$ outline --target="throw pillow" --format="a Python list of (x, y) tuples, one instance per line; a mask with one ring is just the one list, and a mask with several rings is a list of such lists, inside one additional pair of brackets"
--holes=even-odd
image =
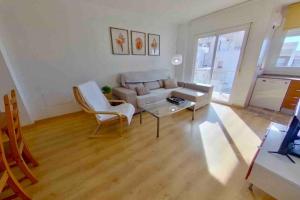
[(137, 87), (143, 87), (144, 86), (143, 83), (128, 83), (126, 84), (128, 88), (128, 89), (135, 90), (136, 90)]
[(152, 81), (150, 82), (145, 82), (144, 85), (146, 87), (150, 90), (161, 88), (160, 87), (159, 81)]
[(164, 88), (167, 89), (177, 88), (178, 86), (177, 81), (173, 79), (166, 79), (168, 80), (164, 80)]
[(141, 96), (146, 95), (150, 93), (149, 89), (143, 86), (139, 87), (136, 87), (136, 91), (138, 96)]

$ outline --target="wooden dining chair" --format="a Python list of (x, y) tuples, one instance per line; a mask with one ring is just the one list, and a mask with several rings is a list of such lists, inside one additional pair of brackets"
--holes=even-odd
[[(108, 124), (114, 121), (119, 121), (120, 125), (120, 135), (122, 135), (123, 129), (123, 121), (127, 121), (129, 125), (130, 124), (132, 117), (135, 112), (133, 105), (129, 104), (122, 100), (107, 100), (101, 91), (101, 90), (95, 81), (90, 81), (85, 83), (78, 86), (73, 87), (74, 96), (77, 102), (84, 111), (90, 114), (95, 115), (98, 125), (94, 132), (91, 135), (92, 138), (102, 136), (99, 133), (100, 127), (105, 124)], [(120, 105), (112, 106), (111, 103), (116, 103)]]
[(20, 121), (19, 116), (19, 112), (17, 103), (16, 94), (14, 90), (12, 90), (11, 93), (11, 98), (7, 95), (4, 96), (5, 111), (7, 120), (7, 130), (6, 130), (9, 140), (10, 153), (11, 153), (10, 157), (12, 158), (15, 163), (20, 169), (25, 176), (25, 178), (28, 178), (32, 183), (36, 183), (38, 181), (34, 174), (32, 173), (27, 164), (31, 164), (34, 166), (38, 166), (38, 163), (31, 153), (28, 146), (25, 141), (21, 129)]
[(15, 193), (13, 195), (6, 198), (7, 199), (13, 199), (18, 197), (24, 200), (30, 200), (31, 198), (25, 191), (20, 184), (13, 174), (7, 161), (6, 156), (3, 145), (2, 134), (3, 134), (0, 129), (0, 174), (1, 172), (0, 181), (0, 194), (2, 194), (3, 190), (8, 187), (8, 188), (13, 189), (11, 190)]

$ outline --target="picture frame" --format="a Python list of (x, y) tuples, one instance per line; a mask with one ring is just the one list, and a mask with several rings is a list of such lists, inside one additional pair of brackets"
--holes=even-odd
[(154, 34), (148, 33), (148, 55), (151, 56), (160, 56), (160, 35), (156, 34)]
[(111, 46), (112, 50), (112, 54), (117, 55), (128, 55), (130, 54), (129, 45), (129, 37), (128, 30), (126, 29), (111, 27), (110, 28)]
[(131, 31), (131, 54), (134, 55), (146, 55), (146, 33), (137, 31)]

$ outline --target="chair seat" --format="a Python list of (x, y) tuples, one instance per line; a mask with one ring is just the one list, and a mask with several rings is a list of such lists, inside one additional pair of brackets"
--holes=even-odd
[[(128, 124), (130, 124), (132, 117), (135, 112), (135, 109), (133, 105), (126, 103), (115, 106), (111, 106), (110, 108), (112, 108), (107, 112), (118, 112), (123, 114), (127, 118)], [(98, 114), (97, 117), (98, 120), (102, 121), (106, 121), (111, 119), (117, 116), (113, 115), (106, 115)]]

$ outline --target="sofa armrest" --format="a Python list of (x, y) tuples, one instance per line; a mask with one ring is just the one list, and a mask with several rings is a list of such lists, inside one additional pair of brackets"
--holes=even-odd
[(136, 107), (137, 105), (136, 101), (137, 93), (133, 90), (128, 89), (123, 87), (116, 87), (118, 88), (113, 88), (112, 92), (114, 96), (118, 98), (118, 99), (125, 100), (126, 102), (131, 104)]
[(212, 94), (213, 88), (213, 86), (208, 84), (191, 83), (190, 83), (185, 83), (185, 88), (186, 88), (202, 92), (205, 92), (209, 94)]

